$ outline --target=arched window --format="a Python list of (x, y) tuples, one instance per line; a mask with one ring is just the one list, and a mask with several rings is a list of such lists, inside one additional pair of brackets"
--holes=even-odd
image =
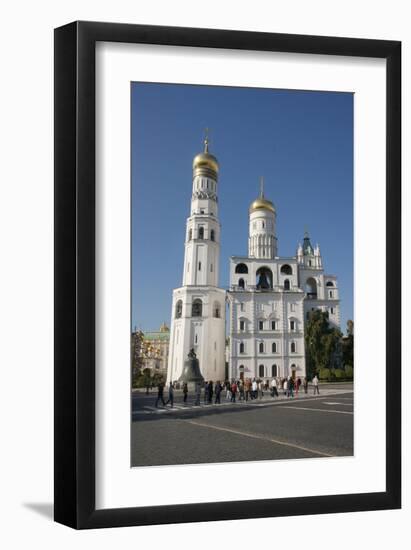
[(290, 281), (287, 279), (285, 279), (284, 282), (284, 290), (289, 291), (290, 289)]
[(257, 289), (262, 290), (268, 290), (273, 288), (273, 278), (272, 271), (267, 267), (262, 267), (258, 269), (256, 273), (257, 277)]
[(274, 364), (271, 369), (272, 373), (271, 371), (271, 375), (274, 379), (274, 377), (277, 377), (277, 366), (278, 365)]
[(332, 298), (333, 298), (333, 292), (331, 289), (329, 292), (329, 297)]
[(284, 264), (281, 268), (280, 272), (282, 273), (280, 274), (291, 275), (292, 275), (292, 269), (290, 265), (286, 264)]
[(240, 365), (239, 367), (240, 379), (243, 380), (244, 378), (244, 369), (245, 371), (244, 365)]
[(316, 299), (317, 297), (317, 284), (315, 279), (311, 277), (307, 279), (305, 287), (306, 293), (308, 299)]
[(220, 318), (221, 316), (221, 307), (219, 302), (214, 302), (213, 311), (213, 316), (216, 318)]
[(192, 317), (201, 317), (202, 315), (202, 300), (200, 299), (195, 299), (192, 303)]
[(264, 352), (264, 344), (265, 343), (261, 342), (259, 344), (259, 352), (262, 353)]
[(296, 346), (295, 342), (292, 342), (291, 345), (291, 353), (295, 353), (296, 351)]
[(277, 346), (275, 342), (273, 342), (272, 345), (272, 352), (275, 353), (277, 352)]
[(296, 329), (296, 325), (295, 320), (290, 320), (290, 329), (291, 331), (295, 331)]
[(235, 269), (235, 273), (246, 274), (248, 274), (248, 268), (246, 264), (242, 263), (238, 264), (237, 264)]
[(264, 377), (264, 365), (260, 364), (262, 365), (259, 365), (259, 376), (260, 378)]
[(188, 238), (188, 240), (191, 240), (192, 238), (192, 229), (189, 229)]
[(244, 353), (244, 344), (245, 343), (241, 342), (239, 347), (239, 351), (240, 353)]
[(204, 239), (204, 227), (200, 227), (198, 233), (198, 238), (200, 239)]
[(328, 281), (326, 284), (327, 287), (334, 287), (334, 283), (332, 281)]
[(240, 278), (238, 282), (238, 286), (243, 289), (245, 288), (245, 284), (244, 279)]
[(181, 318), (182, 316), (182, 308), (183, 304), (182, 300), (178, 300), (175, 306), (175, 318)]
[(211, 229), (210, 236), (211, 241), (215, 241), (215, 232), (216, 231), (212, 230)]

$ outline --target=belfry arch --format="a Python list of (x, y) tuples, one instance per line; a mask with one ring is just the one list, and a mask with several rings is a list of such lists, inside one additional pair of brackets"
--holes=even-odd
[(256, 275), (256, 285), (257, 289), (262, 290), (269, 290), (273, 288), (273, 275), (271, 269), (265, 266), (258, 268)]

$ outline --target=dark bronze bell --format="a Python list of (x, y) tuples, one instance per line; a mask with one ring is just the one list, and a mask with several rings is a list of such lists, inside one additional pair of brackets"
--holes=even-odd
[(270, 283), (265, 272), (264, 271), (260, 274), (259, 281), (257, 287), (259, 289), (265, 290), (270, 288)]
[(204, 380), (200, 370), (199, 361), (196, 357), (188, 355), (190, 356), (184, 361), (183, 371), (178, 381), (182, 383), (202, 383)]

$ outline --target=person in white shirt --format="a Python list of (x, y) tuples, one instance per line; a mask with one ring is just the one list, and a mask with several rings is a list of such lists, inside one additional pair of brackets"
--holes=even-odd
[(276, 379), (274, 377), (271, 382), (271, 393), (272, 397), (278, 396), (277, 383)]
[(254, 377), (252, 384), (252, 393), (253, 399), (257, 399), (258, 385)]

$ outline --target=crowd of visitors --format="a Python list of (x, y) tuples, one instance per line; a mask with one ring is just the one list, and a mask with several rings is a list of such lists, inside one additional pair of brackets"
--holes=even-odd
[[(206, 381), (202, 384), (196, 384), (195, 391), (195, 405), (200, 405), (202, 392), (203, 394), (203, 404), (221, 404), (221, 396), (225, 394), (225, 400), (234, 403), (240, 401), (249, 402), (247, 401), (262, 399), (265, 393), (269, 393), (272, 398), (278, 397), (281, 391), (286, 398), (293, 398), (299, 394), (300, 390), (307, 394), (308, 392), (308, 382), (307, 378), (294, 378), (290, 376), (286, 378), (275, 377), (270, 380), (253, 379), (249, 378), (237, 380), (229, 380), (213, 382), (212, 380)], [(183, 391), (183, 403), (187, 405), (188, 391), (188, 384), (169, 383), (168, 388), (168, 400), (164, 402), (164, 385), (161, 381), (158, 385), (158, 392), (155, 404), (157, 408), (160, 401), (164, 407), (169, 404), (172, 408), (174, 404), (174, 391), (177, 387)], [(315, 375), (312, 381), (314, 395), (319, 395), (319, 386), (318, 377)]]

